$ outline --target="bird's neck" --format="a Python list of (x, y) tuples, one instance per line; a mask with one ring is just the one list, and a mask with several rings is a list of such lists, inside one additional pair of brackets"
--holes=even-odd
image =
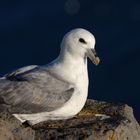
[[(70, 82), (75, 84), (76, 83), (80, 83), (77, 81), (82, 81), (84, 80), (82, 79), (87, 79), (83, 81), (86, 81), (87, 81), (88, 84), (88, 79), (87, 66), (87, 57), (83, 58), (84, 57), (77, 56), (72, 54), (72, 55), (68, 52), (63, 52), (61, 51), (59, 56), (51, 63), (51, 67), (49, 67), (49, 68), (54, 75), (60, 79), (61, 76), (61, 80)], [(81, 79), (81, 80), (79, 79), (80, 77)]]
[(69, 55), (71, 54), (68, 54), (64, 55), (60, 55), (58, 58), (58, 59), (57, 63), (58, 61), (60, 65), (58, 66), (61, 66), (60, 71), (64, 71), (64, 73), (70, 78), (74, 78), (75, 80), (75, 78), (80, 76), (78, 75), (83, 76), (87, 76), (87, 58), (77, 57)]
[(83, 66), (82, 65), (87, 67), (87, 57), (83, 57), (79, 55), (75, 54), (72, 54), (68, 52), (64, 52), (62, 51), (58, 57), (57, 60), (60, 60), (58, 61), (62, 64), (68, 65), (74, 67), (78, 67), (79, 65)]

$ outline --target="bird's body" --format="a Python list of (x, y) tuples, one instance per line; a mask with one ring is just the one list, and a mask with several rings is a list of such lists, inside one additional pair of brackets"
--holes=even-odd
[(69, 118), (77, 114), (83, 107), (86, 101), (88, 93), (88, 81), (87, 62), (87, 58), (84, 49), (78, 49), (82, 52), (76, 54), (76, 50), (69, 46), (74, 46), (73, 41), (71, 45), (71, 38), (75, 40), (76, 33), (81, 34), (77, 38), (82, 34), (82, 32), (86, 33), (85, 38), (87, 38), (91, 41), (93, 46), (95, 45), (94, 38), (91, 33), (83, 29), (77, 29), (72, 31), (75, 33), (70, 32), (64, 38), (61, 45), (61, 51), (59, 56), (56, 60), (51, 63), (47, 65), (42, 66), (38, 66), (34, 65), (21, 68), (0, 78), (0, 110), (6, 109), (22, 122), (27, 121), (32, 125), (40, 122), (48, 120), (65, 119)]

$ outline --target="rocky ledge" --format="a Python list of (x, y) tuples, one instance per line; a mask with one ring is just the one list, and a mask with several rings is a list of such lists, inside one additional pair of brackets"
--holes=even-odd
[(140, 140), (140, 127), (133, 115), (133, 111), (132, 108), (127, 105), (118, 103), (113, 103), (101, 102), (93, 100), (87, 100), (87, 102), (85, 106), (81, 112), (78, 115), (71, 119), (67, 120), (55, 121), (51, 121), (45, 122), (35, 125), (31, 127), (26, 124), (22, 124), (9, 113), (7, 112), (1, 112), (0, 115), (0, 140), (86, 140)]

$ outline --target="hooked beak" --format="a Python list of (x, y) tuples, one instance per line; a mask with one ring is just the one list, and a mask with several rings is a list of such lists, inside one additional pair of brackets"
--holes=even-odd
[(98, 58), (96, 51), (94, 50), (96, 49), (88, 49), (87, 54), (87, 55), (93, 63), (97, 66), (100, 62), (99, 56)]

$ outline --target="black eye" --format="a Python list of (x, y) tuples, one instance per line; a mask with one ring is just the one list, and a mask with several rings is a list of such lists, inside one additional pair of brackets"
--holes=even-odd
[(87, 44), (85, 40), (82, 38), (81, 39), (80, 37), (79, 42), (86, 44)]

